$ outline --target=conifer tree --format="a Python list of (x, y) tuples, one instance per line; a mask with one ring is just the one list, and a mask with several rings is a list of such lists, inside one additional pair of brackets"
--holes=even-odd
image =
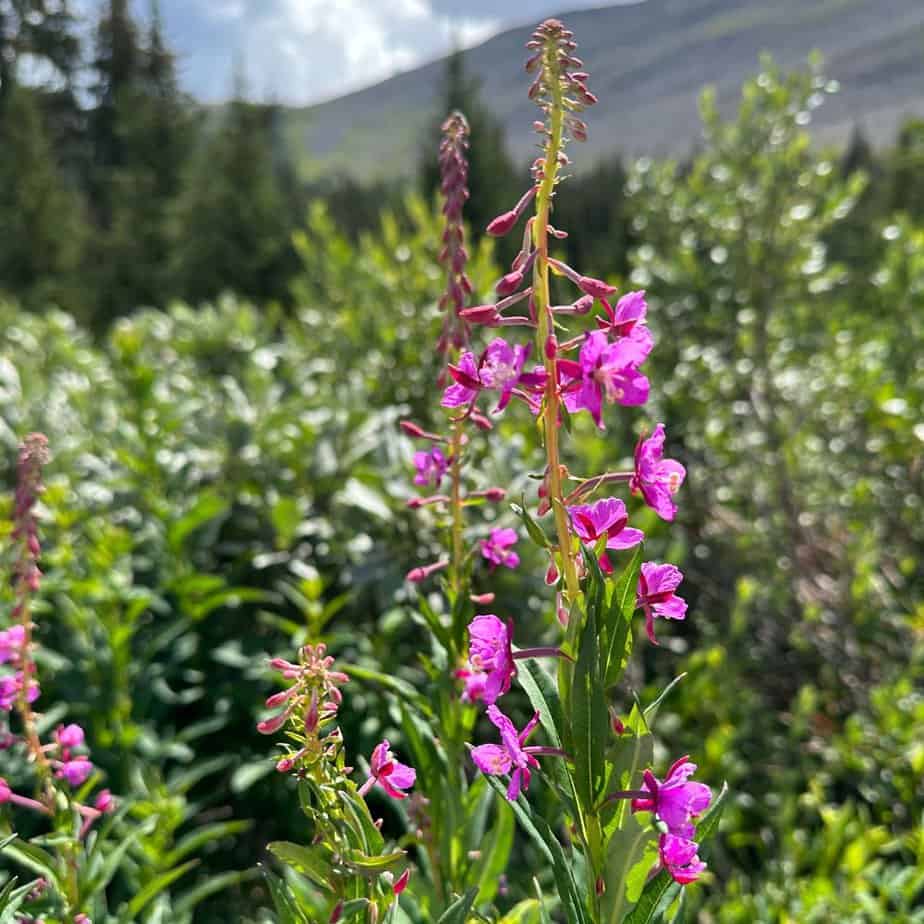
[(219, 125), (201, 145), (185, 181), (176, 212), (177, 239), (173, 265), (175, 285), (183, 297), (193, 301), (210, 300), (225, 290), (256, 298), (284, 297), (285, 291), (285, 268), (291, 252), (290, 238), (292, 224), (282, 191), (270, 140), (274, 109), (246, 102), (240, 93), (228, 106)]
[(78, 268), (83, 235), (82, 215), (78, 196), (67, 184), (57, 164), (44, 122), (39, 91), (15, 85), (4, 99), (3, 142), (0, 146), (0, 289), (21, 299), (27, 306), (42, 307), (52, 302), (79, 313), (80, 306), (76, 274)]

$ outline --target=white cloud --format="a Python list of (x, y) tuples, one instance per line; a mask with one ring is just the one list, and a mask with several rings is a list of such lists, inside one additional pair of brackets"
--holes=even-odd
[(249, 0), (244, 11), (244, 0), (224, 0), (203, 5), (210, 15), (224, 20), (237, 19), (234, 40), (243, 56), (253, 92), (269, 95), (290, 103), (304, 103), (338, 95), (385, 78), (445, 53), (454, 44), (471, 45), (498, 30), (501, 20), (488, 16), (473, 18), (435, 12), (430, 0)]

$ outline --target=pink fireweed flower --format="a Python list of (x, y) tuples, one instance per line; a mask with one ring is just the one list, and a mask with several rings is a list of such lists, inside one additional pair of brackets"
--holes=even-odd
[(645, 324), (647, 309), (644, 289), (627, 293), (620, 298), (614, 309), (607, 300), (602, 301), (607, 318), (597, 318), (598, 327), (619, 337), (629, 336), (637, 327)]
[(711, 801), (712, 795), (709, 786), (689, 779), (697, 771), (697, 765), (690, 762), (687, 755), (674, 762), (663, 781), (656, 778), (649, 768), (645, 770), (643, 776), (643, 787), (647, 795), (633, 799), (631, 806), (633, 811), (653, 812), (667, 827), (669, 834), (683, 838), (692, 838), (695, 834), (694, 819), (707, 809)]
[(599, 428), (603, 429), (601, 414), (603, 399), (626, 406), (642, 405), (648, 400), (649, 381), (636, 367), (645, 357), (638, 344), (626, 338), (610, 344), (604, 331), (593, 331), (586, 335), (578, 361), (559, 360), (559, 367), (563, 374), (563, 397), (566, 408), (572, 413), (587, 409)]
[(501, 411), (506, 407), (521, 377), (524, 364), (529, 354), (529, 348), (521, 345), (511, 346), (501, 338), (495, 338), (488, 346), (478, 361), (470, 351), (462, 354), (457, 365), (449, 365), (449, 372), (455, 383), (446, 388), (441, 402), (442, 406), (450, 408), (473, 404), (482, 389), (501, 391), (496, 411)]
[(515, 801), (522, 790), (527, 792), (531, 777), (531, 769), (539, 766), (535, 755), (545, 755), (564, 756), (562, 751), (556, 748), (525, 746), (526, 741), (539, 724), (540, 714), (536, 712), (521, 732), (517, 732), (512, 722), (494, 704), (487, 707), (488, 718), (499, 729), (502, 745), (486, 744), (471, 748), (472, 759), (480, 771), (489, 775), (503, 775), (512, 772), (507, 791), (508, 800)]
[(0, 664), (11, 662), (18, 663), (25, 641), (26, 632), (24, 626), (20, 625), (14, 625), (8, 629), (0, 632)]
[[(621, 550), (633, 547), (644, 540), (644, 533), (640, 530), (627, 527), (628, 517), (624, 501), (614, 498), (604, 498), (591, 505), (576, 505), (567, 507), (574, 531), (584, 543), (593, 544), (606, 536), (606, 549)], [(601, 567), (607, 574), (613, 570), (605, 551), (599, 558)]]
[(529, 346), (516, 345), (512, 347), (501, 338), (496, 338), (487, 346), (480, 368), (480, 380), (486, 388), (501, 391), (501, 396), (495, 411), (501, 411), (507, 406), (513, 391), (520, 379), (524, 365), (530, 350)]
[(410, 867), (407, 867), (394, 883), (392, 887), (393, 894), (397, 896), (401, 894), (406, 888), (410, 877), (411, 871)]
[(415, 583), (420, 583), (427, 579), (434, 574), (446, 569), (450, 563), (448, 559), (440, 559), (438, 561), (425, 565), (415, 567), (408, 571), (405, 577), (408, 582)]
[(460, 357), (457, 365), (450, 364), (448, 368), (454, 382), (445, 389), (441, 402), (442, 407), (452, 408), (470, 404), (476, 399), (483, 384), (480, 379), (477, 365), (474, 355), (469, 351), (465, 351)]
[(437, 489), (449, 466), (449, 462), (444, 454), (438, 447), (434, 446), (428, 451), (416, 451), (413, 459), (417, 472), (413, 480), (415, 484), (422, 486), (431, 486)]
[(24, 683), (22, 670), (12, 675), (0, 678), (0, 710), (7, 712), (11, 711), (24, 687), (26, 691), (26, 701), (31, 704), (40, 696), (40, 686), (34, 679)]
[(641, 493), (646, 503), (663, 519), (667, 521), (673, 520), (677, 510), (672, 498), (683, 482), (686, 474), (685, 467), (675, 460), (662, 458), (665, 435), (665, 426), (659, 422), (650, 438), (640, 437), (635, 450), (635, 471), (630, 483), (631, 490), (635, 493)]
[(63, 748), (76, 748), (80, 747), (84, 744), (85, 738), (83, 729), (77, 724), (72, 723), (66, 726), (59, 726), (54, 733), (54, 737), (58, 744)]
[(381, 743), (374, 748), (370, 762), (370, 776), (359, 789), (358, 793), (361, 797), (365, 797), (375, 784), (380, 785), (390, 797), (397, 799), (403, 799), (407, 797), (406, 790), (412, 787), (416, 780), (416, 771), (412, 768), (397, 761), (390, 749), (388, 740), (384, 738)]
[(483, 558), (487, 560), (492, 571), (500, 565), (512, 569), (518, 567), (520, 559), (516, 552), (510, 551), (511, 547), (517, 543), (518, 537), (515, 529), (509, 528), (493, 528), (488, 539), (481, 540), (481, 551)]
[(486, 672), (481, 697), (486, 704), (494, 704), (498, 698), (509, 690), (512, 679), (516, 672), (512, 649), (512, 620), (505, 623), (494, 614), (483, 614), (475, 617), (468, 625), (470, 642), (469, 653), (469, 661), (474, 670)]
[(512, 230), (527, 207), (537, 193), (534, 185), (523, 195), (514, 208), (497, 216), (487, 226), (486, 233), (492, 236), (499, 237), (504, 236)]
[(484, 700), (485, 689), (489, 675), (485, 671), (476, 669), (469, 663), (466, 667), (455, 669), (453, 676), (463, 681), (463, 689), (460, 699), (463, 703), (472, 704)]
[(698, 846), (694, 841), (670, 834), (663, 834), (659, 839), (659, 863), (661, 867), (667, 870), (676, 883), (685, 885), (697, 880), (706, 867), (705, 863), (698, 858)]
[(642, 563), (638, 584), (636, 606), (644, 610), (646, 621), (646, 631), (652, 644), (658, 644), (654, 634), (654, 617), (661, 617), (667, 619), (681, 620), (685, 619), (687, 608), (686, 601), (674, 593), (683, 579), (683, 573), (673, 564), (661, 564), (654, 562)]
[(80, 757), (63, 762), (57, 770), (56, 775), (58, 778), (66, 780), (71, 786), (76, 787), (82, 785), (93, 771), (93, 764), (85, 758)]
[(513, 624), (511, 619), (505, 623), (494, 614), (483, 614), (475, 617), (468, 625), (470, 642), (469, 651), (469, 666), (473, 672), (485, 674), (480, 696), (489, 706), (509, 690), (512, 678), (516, 673), (515, 660), (540, 657), (554, 657), (565, 656), (558, 647), (541, 647), (525, 648), (514, 652), (512, 648)]

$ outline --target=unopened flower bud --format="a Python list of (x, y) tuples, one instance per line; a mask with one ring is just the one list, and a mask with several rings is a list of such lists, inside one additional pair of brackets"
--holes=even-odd
[(470, 600), (477, 605), (486, 605), (494, 602), (495, 598), (495, 594), (492, 592), (488, 592), (481, 594), (470, 594)]
[(257, 730), (262, 734), (272, 734), (278, 731), (284, 725), (288, 715), (288, 711), (283, 711), (277, 715), (268, 718), (258, 723)]
[(492, 487), (482, 492), (486, 500), (493, 502), (499, 502), (504, 500), (506, 496), (506, 492), (503, 488), (497, 487)]
[(617, 287), (609, 285), (603, 281), (592, 277), (581, 276), (577, 282), (578, 286), (587, 294), (597, 298), (604, 298), (613, 294), (618, 291)]
[(344, 903), (340, 901), (334, 906), (329, 919), (329, 924), (336, 924), (341, 920)]
[(497, 321), (500, 316), (496, 305), (490, 304), (471, 307), (463, 310), (459, 312), (459, 316), (470, 323), (483, 324), (491, 324)]
[(560, 577), (560, 573), (556, 564), (552, 558), (545, 574), (545, 583), (549, 586), (553, 586), (557, 584)]
[(392, 890), (395, 896), (399, 895), (406, 889), (410, 876), (410, 867), (407, 867), (393, 884)]
[(476, 410), (473, 410), (470, 415), (471, 419), (480, 430), (489, 430), (493, 429), (493, 424), (491, 420)]
[(501, 295), (509, 295), (515, 292), (523, 282), (524, 276), (522, 269), (512, 271), (503, 276), (496, 286), (497, 293)]
[(407, 580), (413, 583), (419, 583), (423, 581), (433, 574), (448, 567), (449, 563), (448, 559), (443, 559), (425, 566), (419, 566), (409, 571), (406, 576)]
[(555, 358), (557, 354), (558, 344), (557, 337), (553, 334), (549, 334), (545, 343), (545, 355), (547, 359), (551, 360)]
[(505, 235), (513, 229), (517, 222), (519, 217), (515, 210), (512, 209), (495, 217), (488, 225), (486, 229), (486, 233), (495, 237), (500, 237)]

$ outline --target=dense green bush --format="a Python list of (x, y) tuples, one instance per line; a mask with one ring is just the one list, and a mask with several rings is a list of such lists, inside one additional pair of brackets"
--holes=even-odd
[[(46, 576), (37, 612), (47, 701), (86, 726), (108, 786), (125, 797), (127, 817), (157, 821), (130, 845), (110, 893), (113, 908), (194, 856), (200, 860), (136, 914), (138, 920), (183, 921), (201, 896), (197, 920), (267, 920), (269, 902), (252, 871), (269, 839), (300, 836), (292, 790), (273, 773), (268, 744), (253, 729), (269, 685), (265, 658), (322, 635), (343, 658), (401, 679), (421, 670), (405, 606), (403, 574), (419, 557), (418, 520), (405, 513), (410, 446), (396, 426), (405, 413), (426, 423), (437, 362), (431, 351), (439, 325), (438, 217), (413, 198), (354, 244), (317, 205), (293, 243), (303, 265), (292, 283), (294, 314), (226, 298), (194, 309), (181, 303), (122, 319), (100, 344), (59, 311), (29, 315), (10, 303), (0, 305), (0, 441), (11, 464), (18, 439), (29, 430), (46, 432), (53, 448), (43, 522)], [(685, 564), (696, 652), (678, 632), (669, 652), (649, 652), (636, 687), (663, 685), (679, 661), (689, 674), (662, 708), (661, 726), (679, 744), (686, 728), (708, 728), (705, 739), (686, 739), (708, 780), (728, 779), (733, 791), (724, 840), (709, 860), (719, 887), (691, 889), (686, 902), (707, 922), (920, 921), (924, 879), (924, 639), (921, 512), (924, 495), (924, 232), (902, 215), (869, 229), (882, 256), (863, 282), (826, 258), (826, 246), (863, 190), (861, 177), (841, 178), (830, 155), (810, 146), (803, 124), (826, 84), (815, 74), (787, 78), (770, 69), (746, 87), (738, 121), (724, 124), (706, 100), (706, 145), (688, 170), (642, 162), (629, 178), (631, 228), (630, 283), (648, 290), (658, 348), (651, 359), (666, 386), (660, 403), (689, 472), (685, 509), (669, 546), (651, 518), (652, 547)], [(358, 681), (341, 720), (365, 753), (386, 729), (364, 709), (379, 687)], [(505, 484), (514, 454), (534, 458), (535, 432), (504, 421), (502, 451), (482, 464)], [(497, 276), (489, 244), (481, 244), (468, 265), (479, 292)], [(526, 895), (532, 873), (526, 847), (508, 871), (513, 895)], [(607, 446), (587, 453), (593, 465), (619, 466)]]

